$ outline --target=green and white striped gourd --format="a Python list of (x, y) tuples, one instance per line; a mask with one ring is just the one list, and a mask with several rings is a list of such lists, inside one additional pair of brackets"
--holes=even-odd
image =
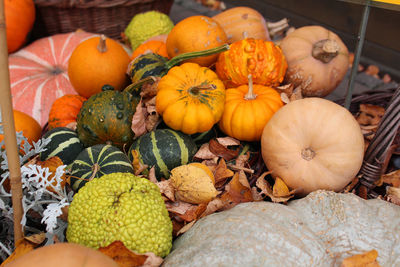
[(73, 191), (77, 192), (81, 188), (89, 181), (95, 178), (98, 178), (104, 175), (117, 172), (128, 173), (134, 173), (133, 167), (128, 158), (119, 148), (111, 145), (97, 144), (83, 150), (72, 163), (70, 172), (71, 178), (70, 183)]
[(50, 130), (43, 135), (43, 138), (50, 138), (50, 142), (45, 146), (46, 150), (40, 153), (40, 160), (43, 161), (55, 156), (59, 157), (66, 166), (73, 162), (78, 155), (84, 148), (84, 147), (75, 131), (69, 128), (63, 127), (58, 127)]
[(161, 179), (161, 177), (168, 178), (170, 174), (169, 171), (176, 167), (189, 163), (197, 151), (197, 146), (190, 136), (180, 132), (169, 129), (157, 129), (143, 135), (134, 141), (129, 150), (128, 155), (132, 163), (133, 159), (132, 153), (135, 149), (139, 157), (139, 161), (143, 164), (148, 165), (150, 168), (154, 166), (157, 179)]

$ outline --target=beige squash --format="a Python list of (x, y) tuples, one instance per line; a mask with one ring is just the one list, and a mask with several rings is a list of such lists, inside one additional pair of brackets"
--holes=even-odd
[(267, 24), (263, 16), (256, 10), (252, 8), (243, 6), (239, 6), (228, 9), (212, 17), (216, 21), (219, 23), (224, 30), (228, 38), (228, 43), (232, 43), (246, 38), (251, 38), (258, 39), (266, 41), (270, 41), (270, 38), (268, 30)]
[(295, 30), (289, 34), (281, 41), (280, 46), (288, 64), (288, 67), (285, 78), (286, 83), (292, 83), (296, 87), (300, 86), (302, 90), (302, 95), (310, 97), (316, 96), (323, 97), (329, 94), (336, 89), (339, 84), (343, 79), (349, 67), (349, 57), (347, 48), (338, 35), (331, 31), (321, 26), (305, 26)]
[(302, 188), (301, 196), (319, 189), (338, 191), (344, 188), (357, 174), (362, 164), (364, 152), (364, 139), (358, 123), (347, 109), (331, 101), (320, 98), (307, 98), (291, 102), (277, 111), (264, 128), (261, 140), (261, 148), (263, 159), (273, 176), (282, 178), (291, 189)]

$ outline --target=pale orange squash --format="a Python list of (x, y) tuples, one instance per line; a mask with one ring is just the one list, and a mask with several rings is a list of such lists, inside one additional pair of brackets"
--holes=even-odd
[(350, 112), (343, 107), (331, 101), (322, 98), (313, 97), (297, 100), (289, 103), (276, 112), (266, 125), (263, 131), (261, 141), (261, 152), (266, 165), (274, 177), (279, 177), (292, 189), (301, 189), (298, 195), (304, 195), (319, 189), (338, 191), (342, 190), (357, 174), (362, 164), (364, 152), (364, 138), (358, 123)]
[(251, 38), (258, 39), (266, 41), (270, 41), (270, 37), (269, 34), (267, 24), (263, 16), (256, 10), (252, 8), (243, 6), (239, 6), (228, 9), (212, 17), (216, 21), (221, 25), (227, 35), (228, 39), (228, 43), (232, 43), (246, 38)]

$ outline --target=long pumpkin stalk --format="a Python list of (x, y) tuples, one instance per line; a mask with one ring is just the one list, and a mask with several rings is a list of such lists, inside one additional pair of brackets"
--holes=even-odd
[(0, 77), (0, 98), (1, 110), (4, 133), (4, 138), (8, 163), (10, 175), (9, 177), (11, 186), (14, 226), (14, 243), (23, 237), (23, 233), (21, 224), (22, 214), (22, 188), (20, 164), (17, 143), (15, 129), (12, 103), (10, 86), (10, 82), (8, 65), (8, 54), (6, 34), (5, 16), (4, 5), (4, 0), (0, 0)]
[(207, 56), (220, 53), (225, 51), (229, 49), (229, 45), (228, 44), (224, 44), (224, 45), (218, 47), (200, 51), (184, 53), (176, 56), (166, 62), (166, 66), (168, 70), (169, 69), (183, 61), (186, 60), (194, 58)]

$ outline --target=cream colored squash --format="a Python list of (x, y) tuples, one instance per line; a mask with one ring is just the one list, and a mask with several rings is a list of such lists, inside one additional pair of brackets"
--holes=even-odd
[(331, 101), (320, 98), (307, 98), (291, 102), (277, 111), (264, 128), (261, 140), (261, 148), (263, 159), (273, 176), (282, 178), (291, 189), (302, 188), (301, 196), (313, 191), (319, 189), (338, 191), (344, 188), (357, 174), (362, 164), (364, 152), (364, 139), (358, 123), (347, 109)]

